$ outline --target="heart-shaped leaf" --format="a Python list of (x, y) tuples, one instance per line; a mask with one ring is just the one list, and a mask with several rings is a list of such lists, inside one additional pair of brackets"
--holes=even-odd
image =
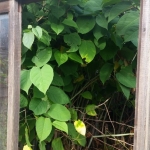
[(33, 67), (31, 70), (30, 75), (31, 82), (42, 92), (45, 94), (51, 83), (53, 79), (53, 71), (52, 67), (46, 64), (47, 65), (45, 65), (41, 68), (37, 67)]
[(62, 24), (58, 24), (52, 23), (51, 26), (52, 30), (58, 35), (60, 33), (64, 30), (64, 26)]

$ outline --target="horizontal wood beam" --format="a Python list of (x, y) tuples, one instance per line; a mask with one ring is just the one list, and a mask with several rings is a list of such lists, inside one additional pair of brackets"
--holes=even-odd
[(0, 13), (4, 13), (9, 12), (9, 1), (0, 1)]

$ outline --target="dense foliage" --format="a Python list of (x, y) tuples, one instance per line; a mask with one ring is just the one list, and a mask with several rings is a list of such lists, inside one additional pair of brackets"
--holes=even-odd
[(131, 132), (133, 124), (133, 119), (134, 114), (130, 114), (134, 111), (134, 90), (136, 82), (136, 68), (137, 42), (139, 22), (139, 5), (138, 1), (126, 0), (47, 0), (23, 6), (23, 37), (21, 83), (21, 97), (20, 126), (20, 145), (27, 145), (35, 150), (39, 149), (44, 150), (53, 148), (53, 150), (69, 150), (90, 148), (90, 150), (98, 148), (101, 149), (129, 148), (129, 141), (123, 140), (124, 136), (119, 140), (111, 135), (124, 134)]

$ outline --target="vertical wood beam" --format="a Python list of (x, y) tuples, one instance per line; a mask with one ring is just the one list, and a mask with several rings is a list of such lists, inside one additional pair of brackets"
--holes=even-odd
[(138, 55), (137, 73), (137, 77), (136, 96), (136, 102), (135, 107), (136, 105), (135, 112), (135, 125), (134, 146), (134, 150), (150, 150), (150, 0), (141, 0), (141, 12), (140, 25), (139, 36)]
[(10, 8), (9, 13), (9, 40), (8, 67), (8, 113), (7, 120), (7, 150), (18, 150), (18, 142), (19, 124), (19, 116), (20, 96), (20, 70), (21, 60), (20, 62), (21, 56), (21, 7), (17, 0), (9, 0), (9, 4)]

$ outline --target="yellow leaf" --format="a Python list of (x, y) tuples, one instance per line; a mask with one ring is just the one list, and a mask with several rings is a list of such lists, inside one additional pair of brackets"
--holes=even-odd
[(75, 130), (76, 128), (77, 132), (84, 136), (85, 136), (86, 132), (86, 127), (84, 123), (80, 120), (78, 120), (74, 122)]
[(32, 148), (27, 145), (26, 144), (23, 148), (23, 150), (32, 150)]

